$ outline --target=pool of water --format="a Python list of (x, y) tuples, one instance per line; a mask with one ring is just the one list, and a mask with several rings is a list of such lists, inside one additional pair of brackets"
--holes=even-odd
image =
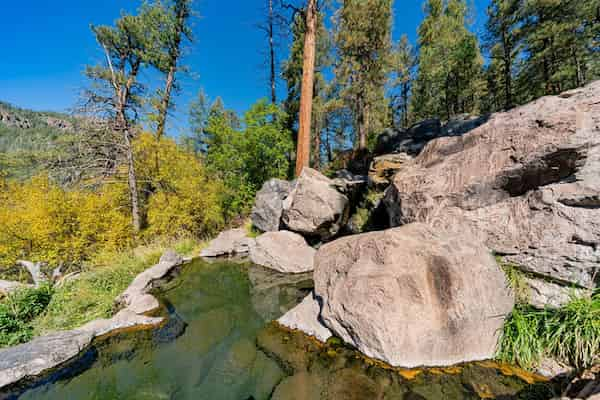
[(287, 331), (271, 322), (298, 303), (311, 290), (312, 282), (309, 275), (289, 276), (273, 273), (259, 267), (231, 262), (208, 263), (196, 260), (159, 295), (169, 315), (169, 322), (159, 330), (121, 334), (96, 344), (76, 369), (54, 381), (26, 391), (20, 399), (138, 399), (223, 400), (384, 399), (414, 400), (495, 398), (499, 399), (522, 398), (551, 398), (546, 385), (527, 382), (530, 378), (517, 370), (488, 363), (475, 363), (448, 369), (411, 370), (391, 369), (373, 360), (369, 360), (335, 340), (322, 345), (299, 333)]

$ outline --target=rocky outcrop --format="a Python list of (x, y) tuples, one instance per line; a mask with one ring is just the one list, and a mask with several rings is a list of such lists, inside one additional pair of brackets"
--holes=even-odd
[(316, 296), (321, 302), (321, 320), (334, 334), (367, 355), (387, 362), (395, 366), (412, 367), (427, 365), (438, 366), (494, 357), (499, 332), (506, 316), (513, 308), (513, 298), (503, 273), (488, 250), (475, 237), (468, 235), (449, 235), (419, 223), (398, 228), (342, 238), (325, 245), (317, 252), (314, 275)]
[(283, 205), (283, 201), (289, 194), (293, 187), (293, 183), (278, 179), (271, 179), (265, 183), (259, 192), (257, 193), (255, 203), (251, 214), (251, 218), (253, 225), (262, 232), (278, 231), (280, 228)]
[(461, 136), (440, 138), (430, 142), (417, 158), (398, 172), (384, 198), (392, 227), (415, 222), (423, 222), (440, 229), (460, 232), (469, 229), (505, 260), (534, 275), (541, 276), (554, 282), (589, 288), (597, 287), (600, 235), (600, 99), (600, 80), (587, 86), (558, 96), (546, 97), (508, 112), (492, 115), (486, 123)]
[(116, 299), (116, 305), (123, 308), (111, 318), (94, 320), (75, 330), (52, 333), (48, 335), (39, 337), (27, 343), (12, 347), (0, 349), (0, 390), (11, 388), (26, 379), (33, 381), (75, 361), (90, 347), (94, 339), (117, 333), (123, 330), (132, 328), (141, 329), (159, 327), (164, 321), (164, 317), (153, 317), (145, 315), (154, 311), (158, 308), (159, 302), (148, 292), (154, 289), (162, 282), (171, 278), (174, 272), (186, 261), (173, 251), (167, 251), (162, 256), (159, 263), (138, 275), (124, 293)]
[(247, 255), (254, 240), (248, 236), (246, 230), (242, 228), (237, 228), (222, 232), (216, 238), (210, 242), (208, 247), (202, 250), (200, 255), (203, 257), (215, 257), (235, 255), (243, 256)]
[(269, 232), (259, 236), (250, 248), (250, 260), (255, 264), (259, 265), (284, 273), (302, 273), (314, 270), (314, 256), (317, 251), (308, 245), (303, 237), (295, 233), (287, 231), (280, 231), (278, 232)]
[(335, 236), (344, 225), (348, 217), (349, 201), (347, 197), (334, 188), (334, 182), (317, 171), (306, 167), (298, 179), (294, 188), (284, 202), (282, 221), (284, 225), (288, 230), (299, 233), (307, 237), (313, 237), (326, 240)]
[(313, 293), (312, 293), (303, 299), (303, 301), (280, 318), (278, 319), (278, 323), (290, 329), (297, 329), (325, 343), (332, 335), (330, 330), (324, 326), (319, 317), (320, 311), (320, 305)]

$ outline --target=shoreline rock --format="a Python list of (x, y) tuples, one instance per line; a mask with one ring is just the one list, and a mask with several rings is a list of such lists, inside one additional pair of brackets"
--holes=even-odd
[(159, 306), (158, 300), (148, 292), (159, 287), (161, 282), (168, 279), (182, 266), (191, 260), (182, 258), (173, 251), (167, 251), (162, 256), (159, 263), (139, 274), (125, 291), (114, 300), (116, 304), (123, 307), (120, 311), (110, 318), (93, 320), (82, 326), (73, 330), (57, 332), (35, 338), (29, 342), (16, 346), (0, 349), (0, 391), (17, 385), (24, 380), (35, 381), (48, 374), (63, 367), (81, 356), (93, 343), (95, 339), (107, 337), (126, 329), (148, 329), (157, 327), (165, 322), (165, 318), (145, 315), (155, 311)]
[(254, 239), (249, 237), (245, 229), (241, 228), (237, 228), (221, 232), (217, 237), (210, 242), (208, 247), (202, 250), (200, 256), (202, 257), (211, 258), (225, 256), (244, 256), (248, 254), (253, 243)]
[(322, 342), (326, 342), (332, 335), (331, 331), (323, 324), (319, 317), (321, 307), (313, 292), (304, 298), (302, 302), (278, 319), (278, 323), (290, 329), (296, 329), (301, 331), (308, 335), (313, 337)]
[(253, 245), (250, 248), (250, 260), (255, 264), (284, 273), (300, 273), (309, 272), (314, 270), (314, 258), (316, 250), (309, 246), (303, 237), (295, 233), (287, 231), (279, 231), (277, 232), (268, 232), (256, 238)]
[(252, 210), (251, 217), (252, 223), (254, 227), (263, 232), (279, 231), (281, 224), (281, 218), (283, 210), (283, 202), (289, 195), (293, 187), (294, 183), (279, 179), (272, 179), (264, 183), (264, 184), (259, 192), (257, 193), (254, 206)]

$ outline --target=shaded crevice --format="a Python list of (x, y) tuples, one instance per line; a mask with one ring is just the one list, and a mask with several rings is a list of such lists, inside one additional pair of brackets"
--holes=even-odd
[(578, 169), (581, 165), (581, 161), (585, 159), (585, 154), (579, 149), (569, 148), (571, 149), (560, 149), (505, 173), (498, 178), (500, 188), (506, 192), (512, 197), (517, 197), (543, 186), (567, 180), (573, 178)]

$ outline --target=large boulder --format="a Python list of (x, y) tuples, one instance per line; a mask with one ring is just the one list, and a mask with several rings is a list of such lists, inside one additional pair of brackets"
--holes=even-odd
[(302, 273), (314, 270), (314, 258), (316, 250), (307, 244), (303, 237), (295, 233), (287, 231), (279, 231), (277, 232), (268, 232), (258, 237), (250, 248), (250, 258), (253, 263), (259, 265), (284, 273)]
[(470, 230), (506, 261), (522, 269), (555, 282), (592, 289), (598, 285), (600, 230), (600, 97), (600, 80), (583, 88), (555, 96), (542, 98), (534, 102), (507, 112), (492, 115), (486, 123), (462, 136), (440, 138), (430, 142), (421, 154), (397, 173), (384, 199), (392, 227), (417, 221), (442, 229), (458, 231)]
[(342, 238), (325, 245), (317, 252), (314, 276), (316, 297), (322, 302), (321, 319), (334, 334), (367, 355), (387, 362), (395, 366), (407, 367), (448, 365), (468, 361), (493, 358), (499, 334), (506, 315), (512, 311), (513, 298), (504, 274), (490, 253), (476, 238), (469, 235), (448, 235), (423, 224), (411, 224), (403, 227)]
[(241, 228), (237, 228), (222, 232), (214, 239), (209, 243), (208, 247), (201, 251), (201, 256), (209, 258), (215, 257), (236, 255), (241, 256), (247, 255), (254, 241), (255, 240), (249, 237), (245, 229)]
[(307, 237), (315, 237), (321, 239), (329, 239), (336, 235), (347, 221), (349, 208), (349, 201), (347, 197), (335, 189), (334, 182), (317, 171), (309, 168), (305, 168), (297, 180), (296, 184), (289, 196), (285, 199), (282, 216), (283, 223), (288, 230), (297, 232)]
[(251, 214), (251, 219), (254, 226), (262, 232), (279, 231), (283, 206), (283, 201), (289, 194), (293, 186), (290, 182), (278, 179), (271, 179), (265, 183), (256, 196), (255, 204)]

